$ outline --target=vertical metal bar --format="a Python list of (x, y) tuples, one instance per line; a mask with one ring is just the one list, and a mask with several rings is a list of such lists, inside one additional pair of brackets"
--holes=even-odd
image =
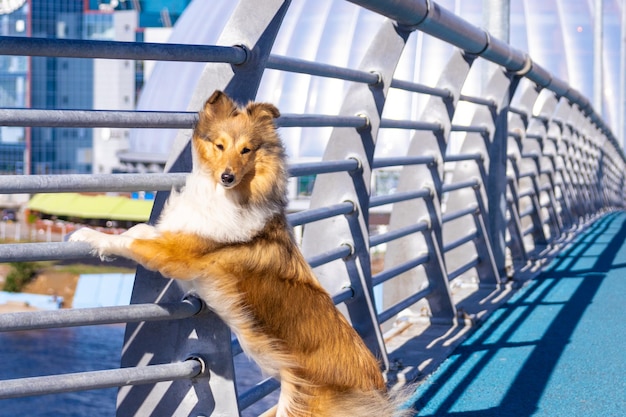
[[(123, 388), (119, 390), (117, 415), (121, 417), (149, 415), (153, 417), (179, 415), (239, 415), (232, 358), (230, 329), (214, 314), (209, 314), (189, 320), (173, 322), (131, 324), (127, 326), (122, 357), (122, 367), (142, 365), (149, 363), (166, 363), (183, 359), (190, 355), (201, 355), (210, 366), (208, 378), (192, 381), (177, 381), (170, 384), (157, 384)], [(207, 64), (194, 92), (188, 107), (189, 111), (198, 111), (207, 97), (216, 89), (223, 89), (236, 100), (244, 102), (254, 99), (266, 61), (283, 18), (289, 6), (289, 0), (241, 0), (232, 15), (217, 43), (221, 45), (242, 45), (249, 49), (248, 59), (245, 63), (235, 66), (228, 64)], [(131, 303), (135, 303), (176, 300), (181, 298), (182, 292), (178, 285), (153, 272), (138, 267)], [(189, 172), (192, 167), (188, 131), (178, 133), (166, 170), (170, 172)], [(150, 221), (156, 221), (169, 194), (165, 192), (158, 192)]]
[(528, 257), (522, 233), (521, 221), (517, 204), (517, 182), (512, 178), (509, 182), (509, 189), (511, 197), (508, 204), (510, 216), (508, 227), (511, 241), (509, 245), (512, 258), (512, 265), (510, 265), (513, 271), (520, 269), (527, 263)]
[(593, 104), (596, 111), (601, 117), (604, 115), (603, 106), (603, 89), (604, 85), (603, 76), (603, 26), (604, 22), (603, 15), (603, 8), (604, 0), (594, 0), (594, 15), (593, 19), (594, 25), (594, 48), (593, 61), (594, 59), (593, 72), (594, 85), (593, 94)]
[(516, 114), (511, 112), (508, 123), (508, 131), (517, 133), (509, 136), (507, 148), (507, 191), (506, 195), (509, 214), (508, 229), (510, 237), (509, 249), (511, 256), (511, 265), (505, 265), (505, 268), (516, 270), (518, 265), (525, 265), (528, 259), (527, 250), (522, 233), (522, 223), (519, 215), (520, 209), (520, 202), (517, 196), (517, 189), (519, 185), (519, 172), (516, 161), (520, 159), (523, 149), (523, 142), (531, 120), (533, 108), (539, 94), (539, 90), (535, 84), (527, 80), (522, 80), (513, 99), (513, 104), (517, 110)]
[(488, 149), (489, 157), (488, 175), (486, 185), (488, 211), (487, 220), (489, 237), (497, 272), (500, 276), (504, 277), (506, 273), (506, 236), (507, 214), (507, 203), (506, 198), (507, 182), (509, 115), (509, 108), (519, 82), (519, 77), (514, 76), (504, 92), (495, 120), (495, 131)]
[(509, 44), (510, 32), (510, 0), (483, 0), (483, 23), (488, 32), (494, 37)]
[[(482, 198), (482, 194), (478, 186), (474, 191), (479, 210), (473, 216), (476, 229), (479, 235), (475, 240), (476, 251), (479, 259), (479, 263), (476, 267), (477, 273), (479, 280), (479, 287), (484, 288), (495, 288), (506, 275), (505, 255), (506, 235), (506, 228), (507, 224), (506, 219), (506, 188), (502, 192), (505, 206), (501, 209), (504, 217), (501, 231), (499, 230), (502, 239), (501, 258), (501, 270), (496, 261), (488, 230), (485, 224), (484, 215), (487, 211)], [(506, 187), (506, 173), (504, 173), (504, 182)], [(504, 165), (506, 168), (506, 161)]]

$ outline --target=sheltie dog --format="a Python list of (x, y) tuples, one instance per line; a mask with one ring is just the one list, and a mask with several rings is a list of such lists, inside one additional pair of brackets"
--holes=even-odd
[(399, 416), (407, 413), (398, 411), (386, 388), (378, 362), (355, 331), (335, 306), (330, 296), (318, 282), (297, 246), (285, 216), (287, 175), (284, 149), (273, 122), (280, 112), (272, 104), (252, 102), (241, 108), (222, 91), (215, 91), (205, 103), (193, 131), (192, 144), (193, 169), (181, 191), (172, 191), (156, 225), (140, 224), (117, 236), (104, 234), (87, 228), (80, 229), (70, 236), (70, 241), (88, 242), (101, 258), (120, 256), (131, 259), (149, 269), (183, 282), (183, 287), (195, 292), (236, 334), (244, 351), (268, 374), (280, 380), (281, 388), (278, 404), (263, 416), (296, 417), (332, 417)]

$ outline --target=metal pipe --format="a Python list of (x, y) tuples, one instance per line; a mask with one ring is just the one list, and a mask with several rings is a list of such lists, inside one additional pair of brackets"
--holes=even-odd
[(391, 204), (420, 198), (427, 198), (431, 196), (432, 192), (428, 189), (422, 189), (420, 190), (403, 192), (399, 192), (392, 194), (387, 195), (375, 196), (370, 198), (370, 209), (376, 207), (382, 206), (387, 204)]
[(367, 84), (377, 84), (380, 80), (377, 74), (370, 72), (356, 70), (294, 58), (274, 55), (270, 55), (267, 62), (267, 68), (272, 69), (305, 74), (309, 75), (333, 78), (349, 81), (359, 82)]
[(307, 261), (312, 268), (322, 265), (329, 262), (344, 258), (352, 254), (352, 248), (347, 245), (342, 245), (338, 247), (331, 250), (315, 256), (307, 258)]
[(392, 318), (403, 310), (411, 306), (420, 300), (426, 297), (432, 293), (432, 289), (429, 287), (414, 294), (397, 304), (384, 311), (378, 315), (378, 319), (380, 323), (384, 323)]
[(430, 225), (426, 222), (417, 222), (415, 224), (397, 229), (389, 232), (370, 237), (370, 247), (374, 247), (387, 242), (407, 236), (414, 233), (423, 232), (430, 229)]
[(373, 160), (372, 169), (394, 166), (419, 165), (432, 164), (436, 162), (435, 156), (410, 156), (408, 157), (397, 157), (377, 158)]
[(476, 267), (480, 263), (480, 259), (477, 257), (475, 259), (469, 262), (464, 265), (453, 271), (449, 272), (448, 276), (448, 280), (451, 281), (457, 278), (464, 273)]
[(354, 204), (350, 202), (345, 202), (330, 206), (318, 208), (290, 214), (286, 217), (292, 227), (325, 219), (336, 216), (351, 214), (354, 210)]
[(203, 303), (195, 297), (189, 297), (177, 303), (140, 304), (121, 306), (75, 309), (67, 309), (43, 312), (41, 311), (8, 313), (0, 315), (0, 332), (10, 331), (35, 330), (50, 328), (58, 328), (145, 321), (174, 320), (188, 318), (197, 314), (203, 309)]
[(391, 84), (391, 88), (395, 88), (411, 92), (419, 93), (439, 97), (446, 99), (452, 99), (452, 94), (450, 90), (443, 88), (436, 88), (412, 82), (402, 80), (392, 79)]
[(293, 177), (297, 177), (309, 175), (313, 175), (336, 172), (348, 172), (353, 171), (359, 168), (359, 162), (354, 159), (345, 159), (347, 160), (331, 161), (327, 161), (308, 163), (290, 164), (288, 168), (289, 175)]
[(188, 174), (183, 173), (156, 174), (103, 174), (91, 175), (77, 174), (55, 175), (12, 175), (0, 176), (0, 194), (10, 194), (23, 193), (27, 194), (42, 193), (87, 192), (122, 192), (145, 191), (168, 191), (174, 188), (182, 187), (185, 183)]
[(227, 46), (168, 44), (133, 42), (98, 41), (66, 39), (52, 39), (3, 36), (0, 45), (0, 55), (62, 57), (149, 60), (197, 62), (224, 62), (239, 65), (247, 61), (248, 55), (245, 49), (239, 46)]
[(381, 119), (380, 124), (380, 128), (406, 129), (427, 131), (431, 131), (435, 132), (443, 130), (443, 126), (439, 123), (435, 122), (428, 122), (407, 120), (403, 120)]
[[(0, 109), (0, 122), (3, 126), (34, 127), (102, 127), (125, 128), (191, 129), (197, 120), (197, 112), (138, 111), (94, 110)], [(340, 116), (284, 114), (274, 122), (279, 127), (348, 127), (361, 128), (367, 125), (367, 119), (360, 116), (344, 117)]]
[(265, 397), (280, 387), (280, 383), (272, 378), (267, 378), (260, 382), (250, 389), (239, 396), (238, 401), (239, 409), (244, 410), (252, 405), (261, 399)]
[(391, 268), (385, 270), (379, 273), (372, 276), (372, 285), (375, 286), (383, 283), (403, 273), (420, 265), (424, 264), (430, 260), (430, 254), (422, 254), (416, 258)]
[(92, 249), (87, 243), (81, 242), (70, 242), (66, 243), (32, 243), (10, 244), (0, 244), (0, 263), (7, 262), (41, 261), (54, 260), (68, 260), (88, 258), (92, 257)]
[(106, 127), (129, 128), (157, 128), (190, 129), (197, 120), (197, 113), (193, 112), (134, 111), (92, 110), (53, 110), (31, 109), (0, 109), (0, 122), (3, 126), (36, 127)]
[(76, 373), (26, 378), (0, 381), (0, 399), (5, 399), (39, 395), (55, 394), (68, 392), (108, 388), (133, 385), (149, 384), (159, 382), (194, 378), (199, 376), (206, 370), (205, 365), (200, 359), (194, 358), (176, 363), (138, 367)]

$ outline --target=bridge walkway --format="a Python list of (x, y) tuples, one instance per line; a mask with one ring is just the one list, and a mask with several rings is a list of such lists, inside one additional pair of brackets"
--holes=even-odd
[(626, 292), (626, 212), (613, 212), (596, 221), (553, 261), (545, 271), (496, 311), (418, 388), (414, 399), (420, 416), (457, 417), (594, 416), (626, 416), (626, 354), (626, 327), (624, 299)]

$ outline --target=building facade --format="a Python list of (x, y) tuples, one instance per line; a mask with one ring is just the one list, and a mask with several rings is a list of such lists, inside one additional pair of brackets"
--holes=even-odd
[[(131, 110), (135, 108), (137, 93), (142, 84), (143, 63), (134, 61), (64, 58), (0, 56), (0, 106), (10, 108), (65, 109), (94, 109)], [(5, 36), (28, 36), (45, 38), (129, 41), (143, 41), (145, 27), (171, 27), (191, 0), (160, 0), (154, 1), (126, 0), (16, 0), (11, 2), (2, 2), (12, 7), (0, 6), (0, 35)], [(122, 129), (51, 128), (0, 127), (0, 174), (110, 173), (118, 169), (117, 152), (128, 147), (128, 130)]]

